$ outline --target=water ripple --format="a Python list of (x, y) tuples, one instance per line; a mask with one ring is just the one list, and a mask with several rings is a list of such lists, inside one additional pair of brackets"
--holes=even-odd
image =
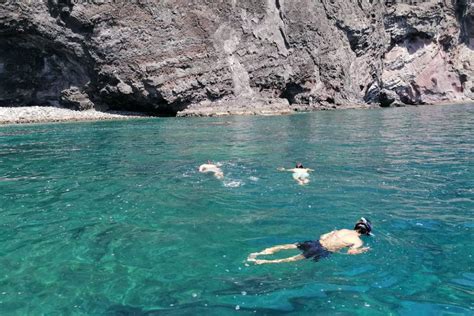
[[(474, 108), (471, 104), (442, 107), (416, 107), (383, 110), (323, 112), (291, 116), (171, 119), (0, 127), (0, 310), (7, 314), (172, 314), (232, 314), (236, 313), (351, 314), (355, 311), (366, 314), (472, 314), (474, 210)], [(372, 251), (360, 256), (335, 254), (317, 263), (307, 260), (290, 264), (255, 266), (246, 264), (247, 254), (276, 244), (291, 243), (314, 238), (335, 228), (351, 227), (361, 215), (373, 220), (375, 238), (363, 238)], [(277, 171), (278, 167), (290, 167), (300, 161), (314, 170), (309, 185), (299, 186), (289, 174)], [(221, 163), (225, 176), (223, 182), (197, 171), (198, 166), (209, 159)]]

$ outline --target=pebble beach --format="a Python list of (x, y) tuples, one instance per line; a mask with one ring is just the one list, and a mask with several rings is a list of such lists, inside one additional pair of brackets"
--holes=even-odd
[(127, 119), (149, 117), (143, 114), (134, 112), (103, 112), (95, 110), (79, 111), (61, 108), (46, 106), (32, 106), (30, 107), (0, 107), (0, 124), (14, 124), (35, 123), (58, 122), (81, 121), (110, 120)]

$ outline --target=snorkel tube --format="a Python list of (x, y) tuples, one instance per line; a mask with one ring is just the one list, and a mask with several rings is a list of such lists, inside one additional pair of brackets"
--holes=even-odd
[(371, 221), (363, 217), (361, 217), (357, 223), (355, 225), (354, 230), (358, 231), (362, 234), (370, 236), (375, 236), (375, 235), (371, 233), (372, 229), (372, 226)]

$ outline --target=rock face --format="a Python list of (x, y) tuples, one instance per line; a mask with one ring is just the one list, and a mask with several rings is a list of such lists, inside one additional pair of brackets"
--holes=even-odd
[(60, 105), (76, 109), (90, 108), (141, 111), (164, 115), (188, 114), (226, 111), (226, 107), (245, 112), (256, 108), (281, 110), (303, 107), (307, 109), (344, 107), (368, 104), (385, 106), (474, 100), (474, 7), (470, 0), (436, 0), (410, 4), (371, 0), (121, 0), (0, 0), (0, 106), (31, 105)]

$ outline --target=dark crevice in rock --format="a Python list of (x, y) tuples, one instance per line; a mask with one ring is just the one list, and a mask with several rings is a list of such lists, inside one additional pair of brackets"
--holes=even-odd
[(415, 53), (420, 47), (416, 44), (423, 42), (427, 43), (433, 41), (433, 37), (423, 32), (412, 30), (403, 37), (393, 37), (387, 50), (387, 52), (392, 50), (396, 46), (406, 46), (408, 50), (411, 54)]
[(160, 106), (157, 110), (151, 111), (144, 111), (142, 112), (148, 113), (154, 116), (161, 117), (176, 117), (178, 112), (184, 110), (188, 106), (182, 107), (182, 109), (178, 111), (174, 106), (166, 107)]
[[(156, 86), (148, 82), (144, 82), (144, 89), (146, 93), (146, 97), (144, 97), (143, 92), (135, 88), (132, 83), (119, 81), (116, 77), (104, 75), (99, 76), (98, 84), (103, 87), (100, 92), (100, 106), (107, 110), (117, 110), (136, 111), (146, 113), (153, 116), (172, 117), (176, 116), (178, 112), (182, 111), (189, 107), (195, 100), (190, 97), (180, 97), (171, 101), (164, 96), (160, 86)], [(219, 99), (219, 96), (214, 95), (215, 99)], [(213, 92), (209, 92), (211, 96)]]
[(464, 85), (468, 80), (468, 76), (465, 74), (461, 74), (459, 78), (460, 80), (461, 85)]
[[(285, 23), (281, 6), (280, 0), (275, 0), (275, 6), (278, 11), (278, 14), (281, 21), (284, 26), (285, 24)], [(284, 30), (283, 27), (279, 27), (279, 31), (281, 35), (285, 45), (286, 49), (290, 49), (291, 46), (290, 45)]]
[(309, 91), (309, 90), (301, 85), (296, 83), (291, 82), (286, 85), (281, 94), (280, 97), (281, 98), (287, 99), (290, 104), (295, 104), (299, 103), (296, 97), (298, 95), (303, 93)]
[(470, 46), (470, 43), (474, 36), (474, 6), (471, 2), (473, 0), (452, 0), (455, 4), (455, 14), (458, 21), (461, 27), (460, 37), (460, 41)]
[(442, 36), (438, 40), (442, 47), (445, 52), (447, 52), (454, 48), (456, 44), (452, 36)]
[(351, 49), (358, 57), (364, 54), (365, 51), (369, 48), (369, 44), (367, 38), (369, 35), (369, 30), (365, 29), (361, 30), (355, 30), (343, 25), (340, 21), (336, 21), (335, 26), (344, 33), (349, 43)]
[(290, 49), (291, 46), (290, 45), (282, 28), (279, 29), (279, 30), (283, 39), (286, 49)]
[(188, 107), (192, 103), (188, 101), (179, 102), (181, 101), (170, 104), (163, 102), (151, 104), (147, 103), (142, 103), (138, 102), (132, 98), (124, 100), (122, 97), (120, 101), (113, 102), (112, 99), (107, 99), (106, 111), (107, 110), (130, 111), (135, 112), (140, 112), (145, 113), (152, 116), (165, 117), (176, 117), (178, 112), (182, 111)]
[(363, 6), (361, 2), (361, 0), (357, 0), (357, 5), (361, 11), (362, 12), (364, 12), (364, 10)]
[(327, 97), (325, 101), (330, 104), (335, 104), (335, 99), (332, 97)]
[(379, 95), (379, 103), (381, 107), (389, 107), (394, 103), (395, 99), (388, 96), (385, 92), (381, 92)]
[[(404, 42), (411, 41), (416, 39), (433, 40), (436, 33), (423, 27), (425, 23), (437, 24), (438, 25), (441, 23), (442, 17), (437, 15), (426, 17), (423, 16), (417, 17), (416, 13), (401, 13), (396, 10), (384, 15), (383, 20), (384, 27), (390, 36), (390, 43), (387, 51), (390, 51), (395, 45), (403, 45)], [(416, 16), (418, 20), (414, 20)]]
[(275, 0), (275, 4), (277, 9), (280, 10), (281, 9), (281, 5), (279, 0)]

